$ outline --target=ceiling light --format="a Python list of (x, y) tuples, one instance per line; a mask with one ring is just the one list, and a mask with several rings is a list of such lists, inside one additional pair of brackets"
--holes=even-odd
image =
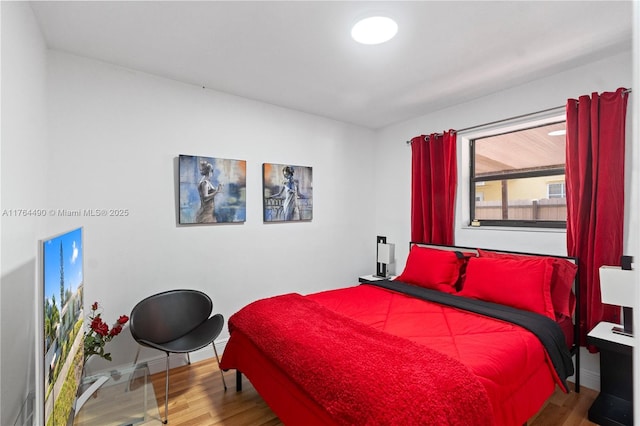
[(387, 17), (378, 16), (374, 17), (370, 17), (357, 22), (353, 27), (351, 33), (353, 39), (359, 43), (372, 45), (386, 42), (395, 36), (398, 30), (398, 26), (395, 21)]
[(557, 136), (566, 135), (566, 130), (562, 129), (564, 130), (558, 130), (549, 132), (548, 135), (551, 136)]

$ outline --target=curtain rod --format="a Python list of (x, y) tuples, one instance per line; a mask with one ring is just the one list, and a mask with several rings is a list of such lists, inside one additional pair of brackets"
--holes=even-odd
[[(514, 120), (548, 112), (558, 109), (567, 107), (564, 105), (562, 105), (534, 112), (511, 117), (482, 124), (468, 127), (457, 130), (453, 130), (453, 132), (459, 133), (480, 128)], [(621, 93), (626, 94), (633, 92), (631, 88), (625, 90)], [(412, 142), (410, 140), (405, 143), (410, 146)], [(429, 135), (425, 135), (425, 139), (428, 139)], [(434, 133), (437, 135), (442, 135), (442, 133)]]

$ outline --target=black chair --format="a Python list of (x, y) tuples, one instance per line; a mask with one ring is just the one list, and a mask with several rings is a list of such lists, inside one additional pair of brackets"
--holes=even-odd
[[(165, 408), (165, 425), (168, 421), (169, 358), (170, 353), (186, 353), (189, 365), (190, 361), (189, 353), (212, 344), (217, 361), (220, 362), (214, 341), (219, 335), (223, 327), (224, 319), (220, 313), (211, 316), (213, 304), (211, 298), (206, 294), (196, 290), (179, 289), (167, 291), (147, 297), (134, 306), (131, 312), (129, 325), (132, 336), (140, 345), (157, 349), (166, 353)], [(227, 388), (222, 369), (220, 371), (225, 392)], [(140, 350), (139, 346), (134, 365), (137, 361)]]

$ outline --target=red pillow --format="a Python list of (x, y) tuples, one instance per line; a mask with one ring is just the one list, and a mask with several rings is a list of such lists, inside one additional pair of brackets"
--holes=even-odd
[[(544, 257), (553, 260), (553, 273), (551, 281), (551, 297), (556, 315), (556, 319), (560, 319), (562, 316), (571, 317), (575, 308), (575, 296), (572, 291), (573, 282), (578, 268), (576, 264), (570, 261), (564, 259), (549, 257)], [(478, 250), (479, 257), (516, 259), (519, 260), (527, 255), (500, 253), (479, 249)], [(529, 258), (540, 258), (537, 256), (529, 256)]]
[(411, 249), (404, 269), (401, 275), (395, 280), (426, 288), (438, 290), (443, 292), (452, 293), (456, 292), (456, 284), (460, 275), (460, 269), (464, 262), (464, 258), (457, 255), (454, 251), (432, 249), (415, 245)]
[(510, 306), (516, 308), (533, 312), (543, 315), (555, 320), (555, 315), (550, 293), (550, 284), (553, 271), (553, 264), (552, 259), (546, 258), (523, 257), (519, 259), (495, 258), (480, 257), (469, 259), (466, 271), (466, 277), (463, 289), (458, 294), (462, 296), (469, 297)]

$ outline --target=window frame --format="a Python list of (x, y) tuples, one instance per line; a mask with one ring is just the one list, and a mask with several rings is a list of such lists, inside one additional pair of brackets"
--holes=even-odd
[[(469, 227), (502, 227), (548, 229), (566, 229), (566, 221), (534, 220), (487, 219), (475, 220), (476, 192), (476, 182), (483, 182), (550, 176), (566, 175), (566, 162), (564, 167), (551, 168), (543, 170), (507, 172), (494, 175), (475, 176), (475, 141), (489, 137), (497, 136), (550, 125), (559, 123), (566, 122), (566, 115), (556, 115), (542, 119), (531, 119), (523, 121), (517, 124), (513, 124), (478, 134), (467, 135), (465, 138), (469, 145), (469, 190), (468, 194), (469, 210)], [(565, 199), (566, 197), (566, 182), (565, 184)]]

